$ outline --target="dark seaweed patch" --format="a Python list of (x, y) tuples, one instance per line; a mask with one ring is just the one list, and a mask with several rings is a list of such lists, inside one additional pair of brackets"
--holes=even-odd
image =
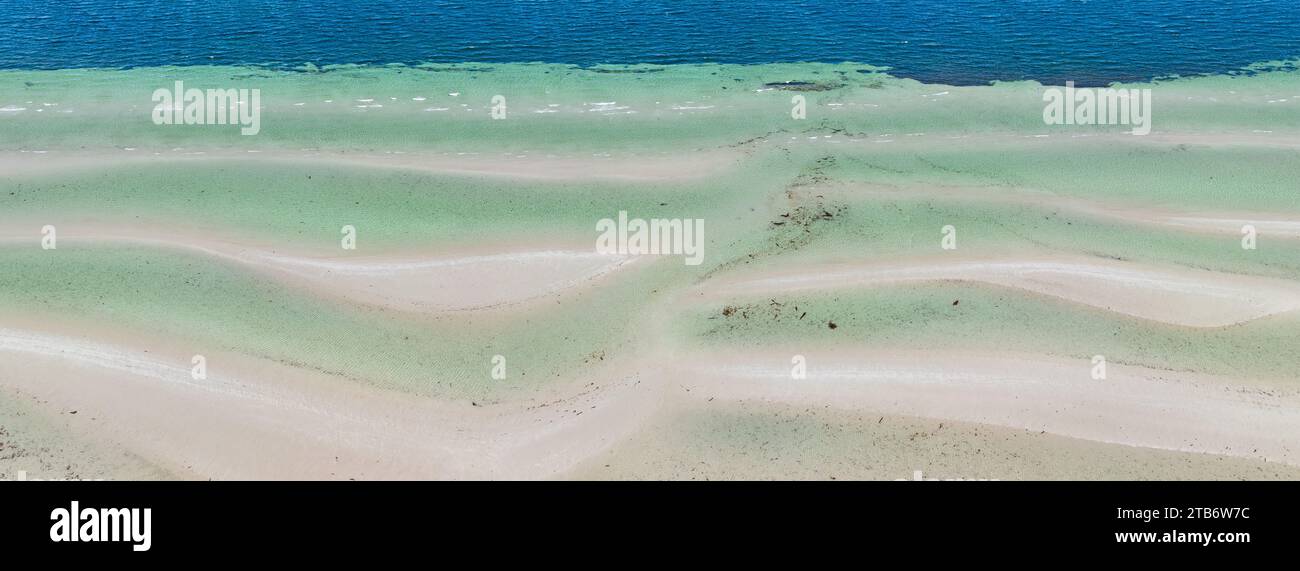
[(820, 92), (833, 90), (842, 86), (838, 85), (819, 82), (797, 81), (788, 81), (784, 82), (773, 82), (765, 83), (764, 87), (788, 91), (805, 92)]

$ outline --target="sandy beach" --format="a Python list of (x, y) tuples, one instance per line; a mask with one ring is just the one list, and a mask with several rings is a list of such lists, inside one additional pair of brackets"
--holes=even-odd
[[(944, 479), (1295, 479), (1300, 477), (1300, 202), (1294, 184), (1300, 177), (1300, 77), (1294, 70), (1163, 80), (1149, 84), (1157, 113), (1146, 137), (1119, 127), (1044, 125), (1041, 84), (1027, 80), (972, 87), (928, 84), (849, 64), (683, 65), (651, 73), (609, 73), (540, 63), (483, 70), (349, 67), (336, 74), (265, 70), (246, 80), (262, 91), (260, 133), (245, 137), (230, 125), (151, 124), (147, 93), (175, 70), (0, 71), (0, 394), (0, 471), (44, 478), (165, 479), (911, 479), (916, 471)], [(671, 227), (703, 219), (702, 264), (690, 265), (665, 233), (666, 255), (600, 250), (599, 225), (621, 214)], [(248, 70), (205, 66), (187, 71), (191, 85), (227, 82)], [(498, 92), (511, 102), (508, 118), (490, 114)], [(806, 119), (791, 116), (796, 98), (804, 99)]]

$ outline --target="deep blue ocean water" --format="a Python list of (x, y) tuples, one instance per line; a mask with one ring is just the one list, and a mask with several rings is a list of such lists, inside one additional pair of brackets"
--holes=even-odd
[(604, 63), (761, 63), (811, 61), (852, 61), (890, 67), (893, 74), (933, 82), (976, 84), (996, 80), (1036, 79), (1048, 83), (1101, 84), (1179, 74), (1224, 73), (1251, 63), (1300, 57), (1300, 2), (1293, 0), (803, 0), (778, 1), (672, 0), (442, 0), (304, 1), (282, 0), (0, 0), (0, 68), (134, 67), (163, 65), (250, 64), (293, 67), (304, 63), (545, 62), (590, 65)]

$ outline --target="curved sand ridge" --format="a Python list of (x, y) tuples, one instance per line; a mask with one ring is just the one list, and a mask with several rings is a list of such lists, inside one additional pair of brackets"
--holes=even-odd
[(788, 351), (684, 355), (613, 365), (595, 374), (613, 379), (555, 399), (485, 405), (435, 402), (319, 378), (306, 371), (236, 356), (208, 354), (209, 377), (195, 381), (179, 348), (156, 344), (147, 352), (65, 336), (0, 327), (0, 380), (61, 410), (78, 410), (73, 424), (92, 437), (109, 439), (184, 476), (223, 478), (538, 478), (559, 476), (635, 433), (663, 406), (664, 391), (713, 402), (755, 400), (969, 422), (1038, 431), (1112, 444), (1234, 456), (1300, 465), (1300, 396), (1286, 391), (1234, 386), (1222, 379), (1111, 364), (1104, 380), (1091, 379), (1092, 364), (1084, 359), (932, 352), (868, 352), (807, 353), (807, 378), (791, 379)]
[(137, 166), (159, 164), (228, 161), (362, 167), (406, 170), (442, 175), (486, 177), (544, 181), (598, 181), (643, 182), (689, 180), (701, 178), (726, 171), (737, 164), (742, 154), (728, 149), (703, 150), (690, 153), (672, 154), (575, 156), (538, 153), (528, 154), (390, 152), (384, 153), (277, 149), (241, 151), (222, 149), (185, 148), (159, 150), (133, 148), (93, 151), (0, 152), (0, 170), (11, 175), (36, 175), (62, 172), (69, 169), (100, 169), (128, 164)]
[(1300, 216), (1265, 212), (1210, 212), (1158, 209), (1142, 205), (1105, 202), (1047, 192), (1025, 189), (1007, 189), (1003, 187), (972, 187), (894, 186), (860, 183), (830, 183), (816, 186), (818, 193), (835, 193), (848, 198), (860, 198), (902, 200), (942, 200), (963, 203), (981, 203), (1035, 207), (1052, 211), (1067, 211), (1094, 218), (1144, 226), (1211, 234), (1230, 234), (1240, 237), (1244, 226), (1252, 225), (1262, 239), (1277, 238), (1293, 239), (1300, 238)]
[(1182, 326), (1211, 327), (1231, 325), (1300, 308), (1300, 286), (1283, 280), (1199, 270), (1148, 267), (1139, 264), (1084, 258), (1053, 258), (958, 261), (937, 260), (891, 264), (871, 262), (805, 265), (763, 274), (740, 273), (700, 285), (708, 299), (920, 282), (951, 281), (981, 282), (1029, 291), (1136, 317)]
[(295, 276), (312, 288), (375, 305), (421, 311), (474, 310), (517, 304), (558, 293), (604, 276), (635, 261), (635, 257), (568, 250), (537, 250), (481, 255), (412, 260), (384, 259), (347, 260), (294, 257), (258, 252), (247, 255), (242, 260)]
[[(636, 257), (571, 249), (497, 245), (488, 253), (440, 253), (431, 255), (341, 256), (317, 256), (283, 253), (270, 246), (242, 244), (204, 236), (144, 228), (111, 227), (83, 224), (60, 224), (58, 237), (60, 249), (75, 248), (78, 243), (134, 244), (192, 251), (235, 263), (317, 293), (372, 305), (411, 311), (450, 311), (483, 309), (518, 304), (559, 293), (597, 279), (635, 262)], [(35, 243), (40, 239), (31, 233), (21, 236), (0, 234), (0, 242)]]
[(629, 433), (653, 407), (649, 387), (627, 378), (538, 406), (519, 404), (477, 405), (469, 403), (441, 403), (320, 378), (304, 370), (233, 355), (207, 353), (208, 377), (194, 380), (183, 348), (152, 342), (148, 352), (66, 336), (0, 327), (0, 382), (45, 401), (47, 407), (77, 413), (69, 419), (87, 437), (112, 440), (181, 476), (228, 479), (541, 478), (556, 475)]
[(1300, 395), (1291, 392), (1232, 386), (1227, 380), (1109, 363), (1105, 379), (1093, 380), (1091, 360), (1050, 359), (1036, 356), (946, 353), (942, 351), (905, 352), (805, 353), (807, 377), (792, 380), (790, 354), (770, 351), (765, 354), (685, 356), (675, 361), (677, 378), (691, 379), (700, 398), (757, 399), (812, 406), (830, 404), (834, 407), (980, 423), (1042, 431), (1089, 440), (1135, 446), (1246, 457), (1300, 465)]
[(801, 147), (886, 144), (898, 148), (930, 149), (937, 145), (957, 143), (967, 146), (986, 148), (992, 145), (1011, 147), (1029, 145), (1036, 147), (1115, 143), (1159, 147), (1189, 146), (1211, 148), (1281, 149), (1300, 149), (1300, 138), (1290, 133), (1232, 132), (1206, 133), (1183, 131), (1154, 132), (1140, 136), (1125, 132), (1070, 132), (1047, 129), (1039, 132), (995, 131), (979, 133), (938, 131), (909, 133), (886, 128), (886, 132), (875, 133), (813, 128), (797, 131), (784, 130), (747, 140), (743, 145), (752, 146), (771, 145), (785, 147)]
[(1168, 226), (1179, 227), (1200, 231), (1239, 234), (1244, 226), (1251, 225), (1262, 235), (1290, 238), (1300, 238), (1300, 220), (1270, 219), (1265, 216), (1254, 218), (1227, 218), (1203, 216), (1171, 215), (1167, 215), (1157, 218), (1157, 222)]

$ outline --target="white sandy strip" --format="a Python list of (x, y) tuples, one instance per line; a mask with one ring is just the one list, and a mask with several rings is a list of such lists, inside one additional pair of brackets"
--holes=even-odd
[(699, 355), (675, 361), (678, 370), (671, 373), (700, 398), (753, 399), (808, 405), (822, 405), (1037, 430), (1096, 441), (1162, 449), (1232, 455), (1300, 465), (1300, 398), (1294, 393), (1229, 386), (1225, 381), (1109, 363), (1105, 380), (1092, 380), (1090, 360), (1053, 359), (1020, 355), (964, 355), (933, 351), (909, 353), (806, 354), (807, 378), (792, 380), (790, 353), (740, 356)]
[(245, 252), (241, 260), (298, 276), (315, 287), (336, 290), (341, 286), (347, 289), (336, 293), (371, 304), (410, 310), (431, 310), (438, 311), (483, 309), (526, 302), (560, 292), (597, 279), (635, 261), (636, 257), (601, 254), (591, 251), (540, 250), (497, 254), (412, 260), (376, 259), (318, 259), (286, 256), (259, 252)]
[(1239, 234), (1246, 225), (1253, 225), (1259, 236), (1266, 237), (1276, 236), (1290, 238), (1300, 238), (1300, 220), (1281, 220), (1238, 218), (1237, 219), (1193, 216), (1163, 216), (1158, 219), (1159, 223), (1171, 226), (1183, 227), (1195, 230)]
[[(1075, 198), (1025, 192), (1016, 196), (993, 198), (993, 199), (1041, 206), (1046, 209), (1065, 209), (1096, 217), (1116, 220), (1137, 225), (1164, 227), (1202, 233), (1242, 235), (1243, 228), (1248, 225), (1253, 226), (1259, 236), (1266, 240), (1276, 237), (1290, 239), (1300, 238), (1300, 219), (1288, 219), (1272, 213), (1179, 213), (1142, 207), (1127, 207)], [(979, 195), (980, 191), (969, 193)]]
[(1300, 149), (1300, 138), (1289, 132), (1280, 134), (1260, 132), (1230, 133), (1153, 133), (1143, 136), (1135, 136), (1128, 132), (1092, 133), (1047, 130), (1043, 132), (993, 132), (982, 134), (958, 134), (942, 132), (895, 134), (835, 135), (825, 132), (820, 136), (782, 136), (761, 138), (762, 142), (775, 142), (784, 145), (808, 145), (842, 143), (888, 143), (900, 147), (914, 147), (930, 150), (942, 145), (959, 145), (982, 149), (997, 146), (1008, 148), (1030, 145), (1041, 147), (1046, 145), (1075, 146), (1089, 152), (1088, 148), (1106, 145), (1146, 145), (1160, 147), (1174, 147), (1178, 145), (1215, 148), (1234, 147), (1273, 149)]
[(395, 152), (387, 153), (356, 153), (314, 150), (270, 150), (255, 153), (220, 149), (139, 149), (132, 150), (52, 151), (38, 154), (21, 152), (0, 152), (0, 171), (12, 175), (60, 174), (72, 169), (100, 169), (119, 166), (210, 162), (219, 165), (221, 161), (238, 161), (242, 164), (296, 164), (303, 167), (332, 167), (345, 166), (407, 170), (446, 175), (549, 181), (584, 180), (630, 182), (646, 182), (696, 179), (726, 171), (738, 163), (742, 154), (728, 150), (706, 150), (675, 155), (657, 154), (638, 155), (564, 156), (537, 154)]
[[(1075, 198), (1025, 192), (1017, 196), (994, 198), (993, 199), (1041, 206), (1046, 209), (1064, 209), (1095, 217), (1111, 219), (1137, 225), (1164, 227), (1201, 233), (1242, 235), (1243, 228), (1248, 225), (1253, 226), (1259, 236), (1266, 240), (1276, 237), (1290, 239), (1300, 238), (1300, 219), (1288, 219), (1272, 213), (1208, 213), (1204, 214), (1184, 212), (1178, 213), (1166, 210), (1157, 210), (1145, 207), (1127, 207)], [(978, 191), (971, 193), (978, 195)]]
[[(193, 251), (242, 265), (318, 293), (378, 306), (411, 311), (453, 311), (483, 309), (518, 304), (559, 293), (597, 279), (636, 261), (636, 256), (606, 255), (590, 250), (537, 249), (533, 246), (514, 246), (515, 250), (497, 253), (461, 255), (446, 253), (424, 256), (379, 256), (315, 257), (303, 254), (280, 253), (266, 245), (248, 245), (200, 236), (145, 228), (131, 229), (72, 223), (59, 225), (59, 249), (75, 248), (78, 243), (125, 243)], [(0, 242), (38, 244), (35, 234), (18, 235), (12, 231), (0, 236)]]
[(148, 353), (71, 337), (0, 327), (0, 383), (34, 395), (54, 411), (78, 410), (70, 421), (84, 433), (116, 443), (178, 473), (222, 479), (271, 478), (543, 478), (557, 475), (635, 432), (661, 405), (664, 387), (706, 399), (770, 401), (980, 423), (1042, 431), (1108, 443), (1239, 456), (1300, 465), (1300, 399), (1295, 392), (1232, 386), (1220, 379), (1109, 364), (1105, 381), (1091, 379), (1092, 362), (1019, 355), (980, 355), (931, 352), (806, 353), (808, 378), (791, 380), (789, 352), (680, 355), (617, 366), (613, 371), (644, 370), (651, 374), (615, 373), (621, 380), (547, 402), (471, 406), (467, 403), (439, 403), (317, 378), (299, 370), (222, 354), (208, 354), (209, 377), (193, 381), (188, 365), (175, 347), (155, 347)]
[(701, 286), (714, 298), (904, 283), (950, 280), (980, 282), (1026, 290), (1141, 318), (1179, 325), (1202, 327), (1225, 326), (1300, 308), (1300, 286), (1289, 281), (1199, 270), (1154, 268), (1136, 264), (1079, 258), (1071, 259), (964, 261), (935, 261), (897, 264), (855, 263), (811, 265), (782, 269), (777, 275), (735, 275)]
[(1106, 202), (1025, 189), (1008, 189), (1000, 187), (959, 187), (905, 186), (899, 187), (854, 183), (826, 184), (817, 190), (823, 193), (837, 193), (850, 198), (877, 198), (895, 200), (935, 199), (966, 203), (985, 203), (1027, 206), (1054, 212), (1060, 210), (1078, 213), (1087, 216), (1123, 222), (1136, 225), (1168, 228), (1201, 233), (1242, 235), (1243, 226), (1253, 225), (1262, 241), (1276, 237), (1290, 239), (1300, 238), (1300, 216), (1262, 212), (1212, 212), (1180, 211), (1153, 208), (1149, 206)]
[(555, 476), (635, 430), (653, 408), (649, 385), (628, 379), (536, 407), (438, 402), (341, 383), (268, 362), (215, 353), (207, 354), (208, 377), (199, 381), (191, 378), (190, 365), (169, 346), (146, 352), (69, 337), (0, 327), (0, 383), (36, 396), (52, 411), (78, 414), (64, 417), (89, 437), (109, 440), (179, 474), (216, 479), (543, 478)]

